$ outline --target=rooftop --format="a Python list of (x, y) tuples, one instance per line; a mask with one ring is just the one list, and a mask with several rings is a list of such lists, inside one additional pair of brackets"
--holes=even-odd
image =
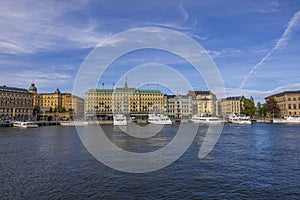
[(127, 93), (142, 94), (140, 93), (145, 94), (161, 94), (163, 93), (159, 90), (143, 90), (132, 88), (124, 88), (108, 89), (104, 89), (92, 88), (94, 89), (90, 89), (85, 93)]
[(272, 97), (278, 96), (282, 96), (286, 94), (300, 94), (300, 90), (296, 90), (298, 91), (286, 91), (279, 93), (271, 95), (267, 97), (264, 98), (266, 99)]
[(0, 85), (0, 90), (3, 90), (16, 91), (28, 92), (28, 90), (23, 88), (12, 87), (8, 87), (5, 85), (1, 86)]
[(194, 96), (201, 95), (211, 95), (209, 94), (215, 95), (210, 91), (188, 91), (187, 95), (191, 95), (193, 96), (196, 95)]

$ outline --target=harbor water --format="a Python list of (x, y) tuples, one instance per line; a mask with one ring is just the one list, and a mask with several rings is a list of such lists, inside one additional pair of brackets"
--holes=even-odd
[[(225, 124), (221, 136), (212, 151), (203, 159), (198, 158), (199, 149), (202, 143), (206, 128), (201, 126), (198, 130), (198, 134), (189, 148), (180, 158), (170, 165), (160, 170), (147, 173), (127, 173), (114, 170), (101, 163), (90, 154), (82, 143), (74, 127), (50, 126), (28, 129), (0, 127), (0, 199), (300, 199), (300, 125), (292, 125), (261, 123), (256, 123), (251, 125), (243, 125)], [(112, 142), (124, 149), (136, 152), (154, 151), (166, 145), (174, 136), (178, 128), (178, 124), (165, 126), (157, 136), (145, 139), (134, 140), (112, 125), (103, 125), (103, 129)], [(190, 126), (187, 122), (184, 126)], [(92, 127), (81, 127), (87, 129)]]

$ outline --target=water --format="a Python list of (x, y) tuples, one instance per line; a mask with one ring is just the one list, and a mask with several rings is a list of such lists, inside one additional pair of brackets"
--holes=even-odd
[[(204, 159), (198, 159), (198, 153), (203, 137), (204, 128), (199, 128), (199, 134), (187, 152), (179, 159), (164, 169), (150, 173), (140, 174), (125, 173), (113, 170), (99, 162), (90, 155), (81, 142), (74, 127), (47, 126), (34, 129), (0, 128), (0, 199), (159, 199), (217, 199), (295, 199), (300, 198), (300, 125), (266, 124), (257, 123), (249, 126), (242, 126), (230, 124), (225, 124), (221, 137), (211, 153)], [(167, 144), (177, 131), (178, 125), (173, 125), (164, 128), (156, 138), (141, 140), (129, 140), (127, 136), (112, 126), (103, 126), (111, 140), (121, 147), (125, 149), (137, 152), (156, 150)]]

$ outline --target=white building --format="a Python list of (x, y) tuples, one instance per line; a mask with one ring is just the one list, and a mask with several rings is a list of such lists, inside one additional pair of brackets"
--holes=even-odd
[(186, 119), (191, 117), (193, 115), (192, 102), (192, 97), (187, 95), (180, 95), (176, 94), (178, 95), (166, 95), (167, 113), (168, 114), (170, 118), (182, 119)]

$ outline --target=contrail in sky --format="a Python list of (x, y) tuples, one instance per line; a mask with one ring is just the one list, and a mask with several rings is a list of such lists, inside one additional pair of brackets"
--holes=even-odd
[(276, 50), (284, 46), (289, 38), (289, 36), (292, 30), (300, 18), (300, 11), (297, 11), (290, 20), (287, 27), (282, 35), (277, 41), (275, 46), (264, 56), (260, 62), (255, 65), (245, 77), (241, 84), (239, 88), (241, 89), (242, 88), (245, 86), (245, 83), (248, 79), (260, 65), (265, 62), (270, 55)]

